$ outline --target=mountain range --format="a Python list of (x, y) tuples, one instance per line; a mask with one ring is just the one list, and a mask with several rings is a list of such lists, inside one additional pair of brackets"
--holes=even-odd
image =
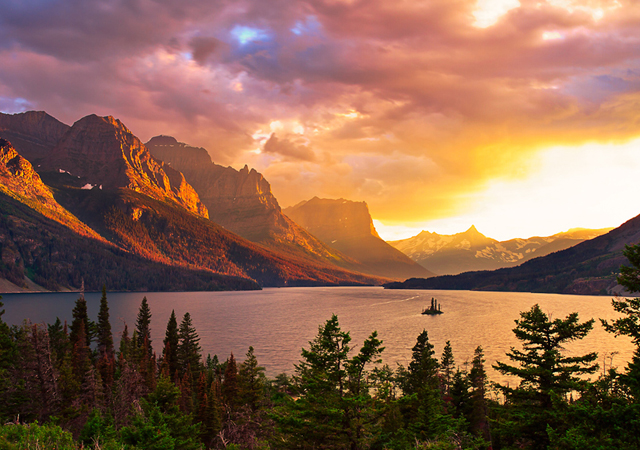
[(621, 292), (621, 288), (617, 285), (616, 278), (621, 265), (629, 265), (622, 252), (627, 245), (640, 243), (640, 215), (605, 234), (583, 242), (569, 248), (527, 261), (518, 266), (490, 271), (476, 271), (453, 275), (448, 275), (429, 278), (413, 278), (405, 281), (385, 284), (385, 288), (398, 289), (440, 289), (538, 292), (571, 294), (610, 295)]
[(507, 267), (514, 267), (534, 258), (572, 247), (582, 242), (609, 232), (613, 228), (597, 229), (582, 229), (578, 228), (546, 237), (533, 237), (525, 239), (513, 239), (505, 241), (499, 241), (487, 237), (480, 232), (472, 225), (467, 231), (451, 235), (442, 235), (432, 232), (424, 231), (413, 237), (403, 240), (389, 241), (389, 244), (401, 251), (423, 267), (439, 275), (454, 275), (465, 272), (483, 270), (494, 270)]
[[(18, 287), (25, 287), (34, 281), (47, 289), (78, 288), (83, 277), (88, 289), (99, 289), (107, 281), (110, 289), (230, 289), (269, 286), (352, 284), (378, 284), (385, 279), (345, 269), (326, 261), (291, 256), (246, 240), (210, 220), (207, 207), (182, 173), (156, 157), (117, 119), (92, 115), (82, 118), (69, 127), (40, 111), (12, 115), (0, 114), (0, 137), (11, 137), (18, 145), (3, 141), (3, 161), (0, 200), (3, 221), (0, 228), (2, 276)], [(192, 285), (184, 281), (169, 285), (166, 280), (175, 280), (176, 276), (166, 276), (170, 268), (187, 280), (195, 280)], [(37, 162), (36, 171), (23, 154), (27, 154)], [(18, 186), (30, 186), (32, 192), (20, 191)]]
[[(636, 218), (614, 230), (571, 230), (551, 236), (498, 242), (481, 234), (473, 226), (466, 232), (448, 236), (425, 232), (409, 239), (387, 243), (376, 232), (366, 202), (314, 198), (282, 210), (265, 177), (247, 166), (239, 170), (213, 163), (207, 150), (179, 142), (171, 136), (159, 135), (144, 144), (118, 118), (89, 115), (69, 126), (43, 112), (32, 111), (18, 114), (0, 114), (0, 291), (78, 289), (84, 283), (88, 290), (99, 290), (105, 283), (110, 290), (184, 290), (259, 289), (264, 286), (364, 285), (387, 283), (386, 287), (522, 290), (576, 293), (605, 293), (615, 288), (615, 273), (625, 260), (621, 252), (624, 245), (640, 240), (640, 219)], [(404, 283), (388, 284), (393, 280), (405, 279)], [(459, 274), (454, 276), (438, 276), (434, 274)]]

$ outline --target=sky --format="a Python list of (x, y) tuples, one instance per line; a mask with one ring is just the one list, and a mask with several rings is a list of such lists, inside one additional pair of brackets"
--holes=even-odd
[(615, 227), (640, 213), (637, 179), (640, 172), (640, 1), (630, 0), (192, 0), (3, 0), (0, 4), (0, 112), (43, 110), (69, 125), (87, 114), (114, 115), (144, 141), (160, 133), (208, 150), (215, 163), (240, 168), (246, 164), (264, 174), (282, 208), (316, 196), (367, 202), (380, 235), (386, 239), (406, 238), (424, 229), (450, 235), (475, 225), (481, 233), (496, 239), (549, 235), (575, 227)]

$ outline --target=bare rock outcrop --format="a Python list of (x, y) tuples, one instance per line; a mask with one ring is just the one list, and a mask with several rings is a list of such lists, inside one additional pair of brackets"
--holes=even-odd
[(0, 192), (26, 204), (44, 216), (63, 224), (81, 235), (102, 240), (93, 230), (80, 221), (56, 201), (51, 191), (42, 181), (30, 162), (21, 156), (15, 149), (10, 142), (0, 138)]
[(79, 120), (68, 130), (48, 156), (42, 160), (42, 169), (50, 171), (64, 171), (72, 175), (86, 179), (88, 183), (103, 189), (127, 188), (160, 200), (172, 200), (188, 210), (203, 217), (208, 217), (208, 211), (193, 188), (185, 179), (183, 174), (161, 161), (154, 158), (141, 141), (120, 121), (110, 116), (102, 117), (90, 115)]
[(50, 209), (62, 212), (63, 208), (56, 202), (51, 191), (43, 182), (30, 163), (17, 152), (10, 142), (0, 138), (0, 187), (5, 193), (16, 194), (26, 199), (38, 202)]

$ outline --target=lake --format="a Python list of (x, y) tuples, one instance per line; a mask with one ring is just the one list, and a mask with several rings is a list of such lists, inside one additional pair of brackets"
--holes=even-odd
[[(189, 312), (199, 335), (204, 354), (217, 354), (222, 362), (233, 352), (237, 360), (242, 361), (249, 346), (253, 346), (259, 362), (270, 376), (285, 372), (291, 374), (300, 358), (300, 352), (317, 333), (318, 327), (334, 314), (338, 316), (342, 330), (351, 332), (353, 348), (359, 348), (366, 337), (375, 329), (384, 343), (383, 362), (395, 367), (396, 363), (407, 365), (418, 334), (425, 328), (439, 358), (446, 341), (451, 341), (457, 365), (471, 360), (475, 347), (482, 344), (491, 381), (506, 381), (489, 366), (497, 360), (508, 362), (505, 352), (512, 346), (520, 347), (512, 332), (520, 311), (528, 310), (536, 303), (553, 318), (563, 318), (571, 312), (579, 312), (580, 320), (597, 319), (594, 329), (584, 340), (568, 345), (566, 351), (576, 355), (598, 351), (600, 365), (624, 367), (631, 358), (633, 347), (629, 339), (622, 337), (616, 338), (602, 329), (598, 318), (611, 319), (619, 316), (612, 310), (610, 297), (498, 292), (403, 290), (385, 290), (380, 287), (315, 287), (311, 288), (272, 288), (251, 292), (107, 293), (114, 336), (117, 342), (125, 321), (132, 333), (141, 300), (146, 295), (152, 313), (151, 332), (154, 349), (160, 354), (166, 326), (171, 311), (175, 310), (179, 323), (185, 312)], [(33, 322), (53, 323), (57, 317), (69, 322), (77, 293), (48, 293), (44, 294), (3, 294), (5, 323), (18, 324), (27, 318)], [(90, 317), (96, 321), (101, 293), (87, 293), (86, 297)], [(441, 304), (444, 314), (436, 316), (421, 315), (422, 309), (429, 306), (433, 296)]]

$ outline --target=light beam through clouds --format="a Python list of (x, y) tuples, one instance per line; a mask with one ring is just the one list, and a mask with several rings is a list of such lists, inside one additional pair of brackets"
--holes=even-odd
[[(473, 224), (490, 237), (553, 233), (575, 226), (613, 226), (640, 213), (640, 208), (625, 190), (624, 178), (638, 178), (634, 161), (640, 129), (640, 2), (631, 0), (420, 0), (403, 2), (342, 0), (238, 0), (230, 3), (220, 0), (119, 0), (101, 1), (54, 0), (0, 2), (0, 109), (5, 112), (40, 109), (69, 124), (88, 114), (115, 115), (143, 140), (161, 133), (209, 150), (215, 162), (240, 168), (248, 163), (264, 174), (283, 207), (314, 196), (366, 200), (384, 235), (391, 225), (456, 233)], [(551, 170), (550, 155), (556, 155), (556, 170)], [(560, 198), (576, 208), (561, 208)], [(610, 207), (615, 196), (622, 198), (614, 209)], [(613, 182), (603, 181), (615, 173)]]

